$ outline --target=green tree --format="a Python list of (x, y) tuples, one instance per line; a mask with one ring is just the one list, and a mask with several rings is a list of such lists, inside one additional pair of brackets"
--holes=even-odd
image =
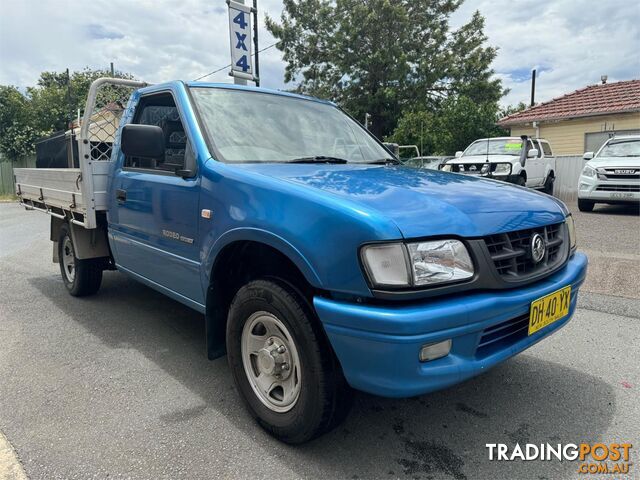
[(390, 139), (395, 142), (403, 144), (415, 144), (421, 147), (421, 154), (450, 155), (459, 150), (463, 150), (473, 141), (480, 138), (504, 135), (505, 131), (496, 125), (499, 110), (496, 102), (489, 102), (479, 103), (468, 97), (463, 95), (455, 97), (451, 96), (443, 102), (437, 112), (417, 111), (407, 111), (400, 119), (398, 125)]
[(0, 86), (0, 152), (6, 157), (12, 160), (33, 152), (35, 140), (43, 134), (37, 129), (33, 124), (33, 118), (28, 99), (14, 86)]
[[(83, 110), (90, 85), (96, 79), (102, 77), (111, 77), (111, 72), (104, 69), (86, 69), (72, 73), (62, 72), (42, 72), (36, 86), (27, 88), (27, 94), (30, 99), (31, 106), (36, 124), (34, 126), (44, 131), (58, 131), (68, 129), (71, 122), (76, 119), (78, 110)], [(133, 78), (131, 74), (116, 71), (114, 75), (118, 78)], [(101, 88), (101, 93), (104, 98), (116, 98)], [(101, 106), (99, 98), (98, 105)], [(108, 87), (114, 89), (118, 87)]]
[(499, 118), (502, 118), (515, 113), (525, 110), (530, 107), (523, 102), (519, 102), (518, 104), (514, 105), (509, 105), (501, 109), (499, 113)]
[[(97, 78), (111, 75), (110, 71), (102, 69), (86, 69), (75, 72), (42, 72), (35, 86), (26, 88), (26, 94), (22, 94), (15, 86), (0, 86), (0, 152), (10, 158), (15, 158), (33, 153), (35, 140), (56, 131), (67, 130), (72, 122), (76, 119), (78, 110), (83, 110), (90, 85)], [(102, 107), (112, 99), (126, 97), (128, 92), (126, 88), (109, 86), (100, 90), (97, 106)], [(127, 73), (116, 71), (115, 76), (119, 78), (135, 78)]]
[(463, 0), (284, 0), (284, 8), (279, 21), (267, 16), (266, 26), (276, 40), (286, 62), (285, 81), (295, 83), (298, 92), (329, 98), (337, 102), (358, 119), (363, 119), (366, 112), (372, 115), (371, 131), (382, 138), (394, 130), (403, 110), (434, 111), (450, 96), (463, 95), (479, 103), (496, 103), (504, 93), (500, 81), (492, 78), (491, 64), (496, 54), (496, 49), (485, 45), (484, 20), (477, 11), (468, 23), (456, 30), (450, 30), (448, 18), (461, 4)]

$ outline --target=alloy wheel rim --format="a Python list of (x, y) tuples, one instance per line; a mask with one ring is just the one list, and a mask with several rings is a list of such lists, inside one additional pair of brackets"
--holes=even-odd
[(70, 283), (73, 283), (75, 276), (75, 257), (73, 249), (73, 245), (69, 237), (66, 236), (63, 243), (62, 252), (62, 262), (65, 275), (67, 279)]
[(241, 340), (241, 353), (244, 370), (252, 389), (261, 402), (268, 408), (274, 412), (283, 413), (292, 409), (298, 401), (301, 389), (301, 380), (300, 361), (298, 351), (291, 335), (285, 325), (273, 314), (264, 311), (260, 311), (252, 314), (247, 320), (243, 328)]

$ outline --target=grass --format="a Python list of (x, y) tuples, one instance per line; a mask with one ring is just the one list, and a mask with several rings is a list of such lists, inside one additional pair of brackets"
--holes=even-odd
[(0, 203), (9, 202), (13, 202), (17, 201), (17, 197), (13, 194), (0, 194)]

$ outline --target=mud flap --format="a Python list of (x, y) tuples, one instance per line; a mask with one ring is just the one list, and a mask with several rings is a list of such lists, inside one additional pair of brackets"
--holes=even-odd
[(222, 307), (220, 300), (215, 294), (212, 287), (209, 287), (207, 294), (207, 301), (205, 317), (206, 335), (206, 340), (207, 356), (209, 360), (214, 360), (226, 354), (226, 313)]

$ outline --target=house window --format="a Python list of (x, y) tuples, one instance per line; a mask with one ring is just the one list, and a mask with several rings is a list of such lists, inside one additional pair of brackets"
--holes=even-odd
[(599, 132), (595, 132), (585, 133), (584, 150), (586, 152), (597, 152), (604, 143), (611, 137), (615, 135), (621, 135), (640, 134), (640, 130), (636, 129), (632, 130), (623, 130)]

